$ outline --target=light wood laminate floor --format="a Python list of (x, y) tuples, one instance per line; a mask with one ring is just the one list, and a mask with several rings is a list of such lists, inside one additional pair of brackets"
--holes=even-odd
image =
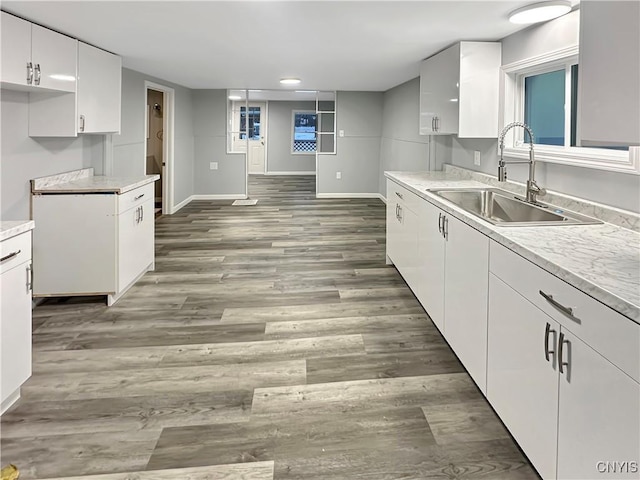
[(34, 374), (23, 388), (23, 398), (1, 418), (1, 462), (18, 464), (23, 479), (80, 477), (106, 480), (221, 479), (534, 479), (538, 477), (395, 269), (385, 265), (385, 205), (378, 199), (315, 199), (315, 178), (311, 176), (251, 177), (250, 196), (259, 200), (256, 206), (231, 206), (232, 201), (194, 201), (174, 215), (156, 220), (156, 271), (148, 273), (111, 309), (99, 298), (50, 299), (33, 311)]

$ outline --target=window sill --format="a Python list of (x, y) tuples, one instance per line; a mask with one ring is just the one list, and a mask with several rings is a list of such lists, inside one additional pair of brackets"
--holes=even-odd
[[(640, 147), (630, 147), (629, 151), (609, 151), (601, 149), (597, 149), (574, 147), (558, 147), (535, 145), (534, 150), (536, 161), (604, 170), (640, 175)], [(504, 148), (504, 156), (519, 159), (529, 159), (529, 147), (527, 146), (510, 147)]]

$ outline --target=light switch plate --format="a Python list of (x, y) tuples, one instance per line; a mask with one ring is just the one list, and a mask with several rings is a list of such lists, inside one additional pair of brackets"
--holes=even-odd
[(481, 152), (479, 151), (474, 151), (474, 165), (479, 166), (481, 165)]
[(336, 172), (336, 179), (340, 179), (342, 178), (341, 173), (342, 172)]
[(339, 130), (339, 137), (344, 137), (345, 133), (344, 134), (344, 130)]
[(210, 170), (217, 170), (218, 168), (218, 162), (210, 162)]

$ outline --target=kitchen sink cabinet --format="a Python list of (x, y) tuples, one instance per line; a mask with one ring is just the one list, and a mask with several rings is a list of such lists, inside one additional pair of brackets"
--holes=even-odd
[(419, 134), (426, 135), (455, 134), (462, 138), (498, 138), (499, 76), (501, 64), (501, 44), (497, 42), (465, 42), (458, 43), (423, 61), (420, 70), (420, 101)]
[(6, 88), (30, 91), (69, 92), (76, 92), (77, 62), (77, 40), (19, 18), (2, 11), (1, 24), (2, 37), (1, 46), (1, 74), (2, 86)]
[(19, 398), (21, 385), (31, 376), (32, 368), (32, 346), (31, 335), (32, 331), (31, 310), (31, 232), (28, 231), (4, 240), (0, 243), (0, 349), (1, 353), (0, 366), (1, 413), (5, 411)]
[[(487, 398), (543, 478), (560, 479), (638, 478), (638, 453), (640, 449), (640, 383), (636, 380), (640, 337), (640, 326), (622, 318), (614, 312), (602, 312), (606, 307), (498, 244), (491, 241), (490, 251), (489, 317), (488, 326)], [(607, 333), (596, 333), (596, 326), (604, 322)], [(628, 352), (627, 356), (619, 357), (617, 351)]]
[(486, 342), (479, 342), (478, 338), (486, 339), (487, 317), (487, 280), (489, 241), (487, 237), (407, 190), (390, 181), (387, 190), (387, 254), (404, 278), (435, 324), (443, 334), (482, 391), (486, 390)]

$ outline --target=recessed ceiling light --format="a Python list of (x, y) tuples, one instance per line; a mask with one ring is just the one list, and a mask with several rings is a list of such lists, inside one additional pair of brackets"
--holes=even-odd
[(241, 96), (237, 95), (229, 95), (228, 99), (231, 100), (241, 100), (242, 98)]
[(280, 83), (284, 85), (296, 85), (301, 83), (301, 80), (297, 78), (282, 78), (281, 80), (280, 78)]
[(308, 94), (314, 94), (317, 92), (314, 90), (295, 90), (295, 93)]
[(509, 14), (509, 21), (518, 24), (531, 24), (549, 20), (559, 17), (567, 13), (571, 10), (571, 3), (567, 0), (560, 0), (556, 1), (550, 1), (533, 4), (516, 10)]

